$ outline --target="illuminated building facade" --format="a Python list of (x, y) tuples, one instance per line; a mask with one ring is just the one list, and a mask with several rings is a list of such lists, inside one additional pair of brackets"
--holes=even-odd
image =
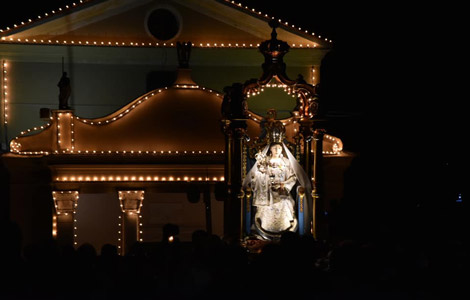
[[(229, 85), (255, 78), (255, 84), (244, 93), (248, 106), (246, 134), (253, 139), (261, 134), (260, 123), (269, 109), (276, 108), (278, 118), (285, 125), (287, 139), (294, 141), (305, 127), (294, 114), (301, 96), (294, 85), (304, 84), (313, 88), (319, 81), (319, 68), (322, 58), (330, 49), (331, 41), (306, 30), (281, 22), (276, 29), (277, 38), (290, 44), (289, 54), (285, 58), (288, 74), (294, 74), (295, 81), (281, 80), (275, 74), (263, 82), (262, 56), (258, 48), (274, 32), (267, 24), (274, 18), (232, 1), (140, 1), (81, 1), (0, 32), (0, 59), (2, 63), (2, 143), (6, 153), (1, 156), (7, 180), (3, 182), (8, 215), (22, 227), (26, 243), (52, 236), (65, 244), (91, 243), (98, 248), (106, 243), (117, 244), (123, 253), (134, 241), (157, 241), (161, 239), (161, 227), (167, 223), (179, 224), (181, 240), (189, 240), (194, 229), (203, 229), (222, 236), (227, 235), (227, 216), (234, 216), (227, 204), (227, 136), (224, 127), (222, 105)], [(340, 199), (342, 192), (341, 177), (352, 156), (343, 150), (341, 139), (328, 134), (322, 134), (322, 148), (311, 148), (310, 140), (298, 150), (311, 153), (321, 149), (324, 168), (324, 199)], [(58, 109), (57, 82), (64, 71), (70, 78), (71, 95), (66, 108)]]

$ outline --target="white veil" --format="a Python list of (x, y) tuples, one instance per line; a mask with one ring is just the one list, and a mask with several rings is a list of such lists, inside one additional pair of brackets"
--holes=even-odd
[[(306, 209), (304, 209), (304, 224), (299, 224), (299, 227), (303, 225), (306, 233), (310, 233), (311, 212), (312, 208), (312, 198), (311, 194), (312, 188), (310, 180), (302, 167), (295, 158), (284, 143), (285, 142), (281, 142), (282, 146), (293, 169), (299, 183), (305, 190), (305, 197)], [(250, 184), (251, 180), (252, 174), (257, 171), (258, 167), (258, 160), (250, 170), (247, 174), (244, 180), (242, 185), (245, 190)], [(271, 145), (272, 144), (267, 144), (263, 149), (261, 153), (262, 155), (266, 155)], [(255, 201), (255, 199), (252, 200)]]

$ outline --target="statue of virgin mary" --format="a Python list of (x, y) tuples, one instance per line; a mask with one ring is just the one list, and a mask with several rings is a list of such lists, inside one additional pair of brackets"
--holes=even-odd
[(280, 238), (283, 232), (289, 231), (296, 232), (299, 226), (309, 227), (310, 222), (308, 221), (303, 224), (298, 224), (295, 208), (296, 204), (295, 197), (297, 191), (292, 189), (297, 186), (301, 186), (306, 190), (307, 200), (307, 207), (309, 207), (309, 198), (311, 189), (311, 185), (305, 172), (283, 141), (285, 129), (280, 121), (273, 121), (268, 128), (267, 137), (267, 143), (263, 150), (258, 152), (255, 156), (256, 162), (245, 178), (243, 184), (244, 188), (251, 187), (253, 194), (253, 206), (256, 210), (253, 223), (253, 226), (258, 235), (265, 240), (274, 240)]

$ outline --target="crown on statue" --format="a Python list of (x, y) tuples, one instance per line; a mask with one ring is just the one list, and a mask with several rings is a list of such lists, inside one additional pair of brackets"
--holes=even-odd
[(276, 143), (282, 143), (285, 137), (285, 128), (282, 122), (273, 120), (274, 119), (268, 119), (268, 121), (266, 125), (267, 137), (267, 141), (269, 144)]

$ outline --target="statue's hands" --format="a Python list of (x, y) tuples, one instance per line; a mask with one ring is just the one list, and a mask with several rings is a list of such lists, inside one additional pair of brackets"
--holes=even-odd
[(282, 183), (275, 183), (273, 184), (272, 185), (272, 190), (283, 190), (284, 188), (284, 184)]

